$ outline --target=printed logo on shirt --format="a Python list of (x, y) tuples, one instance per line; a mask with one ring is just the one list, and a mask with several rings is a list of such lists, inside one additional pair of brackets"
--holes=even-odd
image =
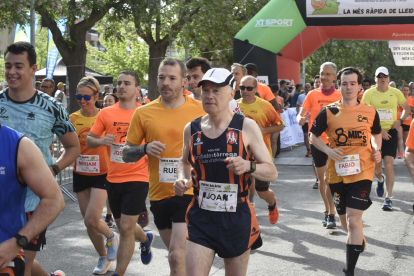
[(0, 175), (5, 175), (5, 167), (0, 167)]
[(363, 115), (358, 115), (358, 122), (362, 122), (369, 123), (368, 120), (368, 118), (366, 117), (361, 116)]
[(384, 101), (382, 101), (381, 104), (388, 104), (388, 101), (386, 100)]
[(336, 137), (335, 141), (337, 146), (366, 146), (367, 144), (367, 137), (365, 133), (367, 129), (366, 127), (358, 127), (356, 128), (350, 129), (346, 132), (343, 128), (337, 128), (335, 131)]
[(227, 141), (227, 143), (233, 145), (233, 144), (237, 144), (237, 139), (238, 137), (236, 132), (234, 131), (228, 131), (226, 135)]
[(200, 138), (201, 137), (197, 137), (196, 142), (195, 144), (194, 142), (194, 146), (202, 145), (203, 143)]
[(5, 107), (1, 107), (0, 110), (0, 118), (4, 119), (8, 119), (9, 118), (7, 115), (3, 115), (6, 114), (7, 110)]
[(259, 234), (259, 230), (258, 230), (254, 227), (253, 226), (251, 236), (255, 236), (255, 235)]
[(27, 121), (28, 120), (35, 120), (35, 114), (32, 112), (28, 113)]

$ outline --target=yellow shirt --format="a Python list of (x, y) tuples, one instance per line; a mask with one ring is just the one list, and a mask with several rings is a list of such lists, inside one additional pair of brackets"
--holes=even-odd
[[(406, 100), (402, 92), (395, 88), (389, 86), (388, 91), (384, 92), (379, 92), (376, 87), (366, 90), (362, 98), (362, 102), (369, 105), (373, 106), (377, 111), (380, 117), (381, 128), (385, 130), (390, 130), (392, 125), (397, 119), (397, 110), (398, 104), (403, 104)], [(386, 116), (388, 112), (389, 116)]]
[[(169, 109), (162, 105), (161, 97), (137, 109), (132, 117), (126, 140), (135, 145), (140, 145), (144, 138), (146, 142), (159, 141), (166, 145), (166, 149), (160, 154), (161, 160), (152, 156), (148, 156), (149, 166), (149, 199), (152, 201), (158, 201), (175, 195), (173, 187), (175, 179), (173, 181), (173, 171), (166, 175), (163, 170), (172, 170), (176, 169), (177, 159), (181, 157), (183, 146), (183, 132), (186, 124), (195, 119), (206, 114), (201, 103), (185, 95), (186, 100), (185, 104), (179, 108), (175, 109)], [(169, 178), (168, 182), (160, 182), (160, 176), (163, 180)], [(185, 194), (193, 194), (192, 189), (190, 189)]]

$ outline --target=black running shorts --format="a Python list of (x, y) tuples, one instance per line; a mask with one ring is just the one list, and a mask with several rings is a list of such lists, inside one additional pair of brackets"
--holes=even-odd
[(21, 258), (17, 257), (12, 260), (13, 264), (14, 262), (14, 267), (8, 267), (2, 270), (0, 270), (0, 276), (24, 276), (25, 268), (25, 263)]
[(383, 159), (384, 157), (385, 156), (390, 156), (394, 158), (396, 157), (398, 145), (398, 131), (395, 129), (390, 129), (388, 132), (391, 137), (389, 140), (386, 140), (382, 139), (382, 148), (381, 146), (382, 154)]
[(137, 181), (121, 183), (112, 183), (108, 181), (106, 183), (106, 187), (108, 195), (108, 201), (114, 217), (115, 219), (119, 219), (121, 216), (121, 214), (132, 216), (136, 216), (140, 214), (145, 204), (145, 201), (148, 194), (149, 186), (149, 182), (137, 182)]
[(158, 230), (172, 229), (172, 223), (185, 223), (185, 215), (187, 211), (189, 205), (193, 197), (192, 195), (184, 195), (182, 196), (174, 196), (170, 198), (164, 199), (157, 201), (150, 201), (150, 209), (153, 214), (154, 218), (154, 222)]
[[(42, 232), (36, 237), (29, 242), (24, 249), (24, 250), (33, 251), (40, 251), (46, 244), (46, 233), (47, 229), (46, 229)], [(32, 212), (26, 212), (26, 217), (28, 222), (30, 220), (34, 212), (35, 211), (30, 211)]]
[(403, 124), (401, 125), (404, 132), (408, 132), (410, 129), (410, 125), (407, 125)]
[(329, 185), (333, 198), (338, 214), (342, 215), (346, 214), (346, 207), (347, 207), (359, 210), (365, 210), (369, 208), (372, 203), (370, 196), (371, 188), (372, 184), (372, 180), (362, 180), (357, 182), (348, 184), (344, 184), (343, 182), (333, 184), (329, 184)]
[(97, 175), (84, 175), (73, 172), (73, 192), (78, 193), (76, 192), (81, 192), (89, 188), (106, 189), (105, 185), (106, 181), (107, 174)]
[(310, 145), (310, 149), (314, 162), (316, 168), (319, 168), (325, 166), (327, 163), (328, 156), (323, 152), (321, 151), (311, 144)]
[(266, 181), (262, 181), (258, 179), (255, 179), (255, 190), (261, 192), (267, 191), (268, 190), (270, 186), (270, 182)]
[(187, 223), (187, 239), (192, 242), (211, 249), (216, 252), (220, 258), (231, 258), (239, 256), (251, 248), (255, 249), (261, 246), (254, 243), (261, 242), (260, 235), (260, 231), (254, 211), (249, 202), (238, 203), (236, 212), (218, 212), (208, 211), (200, 208), (197, 200), (193, 198), (187, 213), (186, 219)]

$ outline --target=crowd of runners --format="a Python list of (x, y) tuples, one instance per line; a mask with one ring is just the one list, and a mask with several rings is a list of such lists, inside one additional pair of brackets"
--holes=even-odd
[[(374, 86), (356, 68), (348, 67), (338, 70), (334, 62), (323, 63), (313, 83), (306, 83), (301, 94), (301, 86), (289, 87), (285, 81), (267, 86), (257, 80), (258, 68), (254, 63), (232, 65), (231, 72), (223, 68), (212, 68), (207, 59), (195, 56), (185, 63), (175, 58), (164, 58), (158, 69), (157, 84), (160, 97), (150, 102), (142, 93), (140, 77), (133, 71), (123, 70), (118, 74), (116, 89), (100, 98), (100, 83), (93, 77), (83, 77), (76, 87), (76, 96), (80, 109), (69, 115), (61, 100), (53, 98), (47, 91), (53, 80), (44, 80), (41, 85), (42, 92), (33, 87), (33, 77), (36, 71), (36, 52), (30, 43), (18, 42), (8, 46), (5, 52), (5, 77), (9, 86), (0, 92), (0, 188), (0, 217), (3, 222), (0, 226), (0, 275), (32, 276), (66, 276), (64, 271), (46, 272), (35, 257), (46, 243), (46, 229), (64, 208), (63, 197), (54, 178), (60, 171), (73, 164), (73, 186), (90, 240), (97, 253), (97, 266), (91, 270), (95, 274), (106, 274), (113, 261), (117, 261), (113, 276), (124, 276), (135, 249), (135, 241), (139, 242), (142, 264), (149, 265), (152, 259), (151, 247), (157, 234), (167, 247), (170, 275), (209, 275), (215, 253), (224, 259), (226, 275), (246, 275), (251, 250), (261, 247), (263, 242), (255, 213), (255, 193), (267, 203), (269, 224), (277, 223), (279, 214), (276, 197), (269, 184), (279, 177), (273, 159), (280, 150), (280, 133), (284, 127), (280, 114), (287, 107), (297, 107), (297, 121), (303, 130), (307, 152), (303, 155), (312, 158), (316, 181), (311, 188), (319, 189), (324, 205), (322, 224), (326, 229), (337, 229), (336, 212), (343, 228), (347, 232), (344, 275), (353, 275), (359, 256), (367, 246), (363, 232), (362, 213), (371, 206), (370, 191), (375, 174), (377, 197), (385, 196), (382, 210), (393, 210), (392, 193), (395, 178), (393, 164), (395, 158), (404, 158), (414, 182), (414, 128), (410, 128), (412, 113), (414, 109), (413, 82), (398, 89), (391, 86), (388, 68), (380, 67), (376, 70)], [(62, 143), (63, 149), (55, 162), (52, 157), (51, 148), (54, 133)], [(147, 196), (158, 233), (143, 230), (148, 224)], [(105, 220), (100, 219), (106, 203), (108, 208)], [(114, 231), (114, 222), (119, 232)]]

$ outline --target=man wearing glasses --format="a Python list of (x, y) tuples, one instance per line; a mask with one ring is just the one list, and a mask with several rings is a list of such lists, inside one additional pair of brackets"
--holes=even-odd
[(51, 97), (52, 97), (53, 92), (55, 87), (55, 83), (53, 79), (49, 78), (44, 78), (42, 82), (40, 88), (41, 91), (45, 93)]
[[(392, 202), (391, 200), (395, 177), (393, 165), (397, 150), (398, 142), (398, 135), (397, 130), (410, 113), (410, 107), (401, 91), (395, 88), (389, 86), (389, 73), (387, 68), (383, 67), (378, 67), (375, 73), (375, 79), (377, 86), (366, 91), (363, 96), (362, 101), (366, 104), (373, 106), (379, 114), (382, 131), (382, 145), (381, 149), (385, 167), (385, 176), (382, 172), (382, 162), (376, 164), (374, 175), (377, 177), (377, 184), (376, 193), (381, 198), (384, 194), (384, 181), (386, 184), (386, 195), (382, 209), (385, 211), (392, 211)], [(397, 106), (398, 104), (404, 109), (399, 120), (397, 120)]]

